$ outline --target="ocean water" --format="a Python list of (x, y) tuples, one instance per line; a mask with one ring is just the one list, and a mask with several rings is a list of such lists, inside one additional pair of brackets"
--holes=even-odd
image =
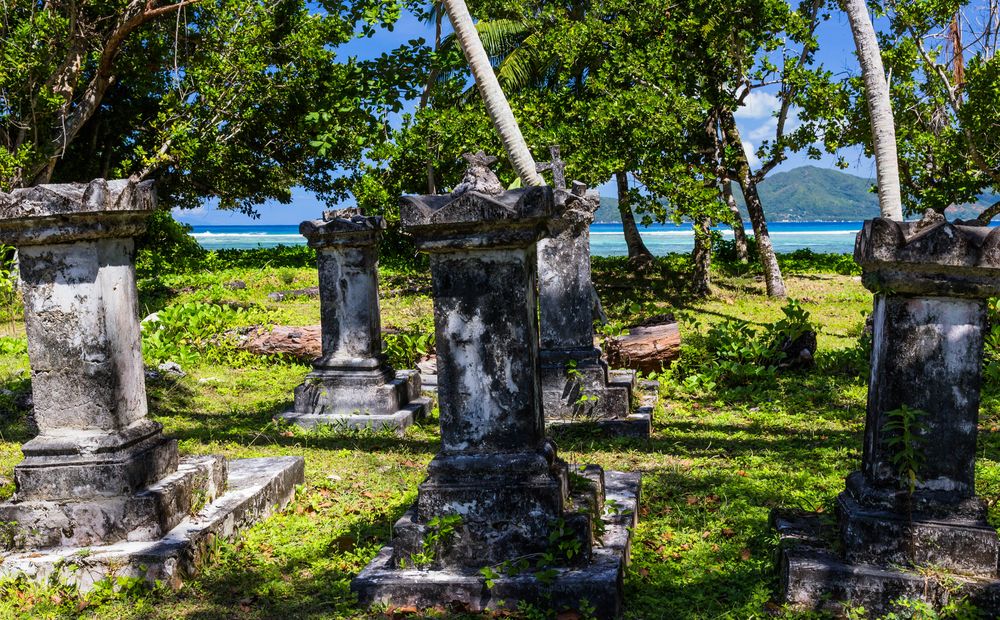
[[(803, 248), (826, 253), (849, 253), (853, 251), (854, 240), (863, 223), (857, 222), (773, 222), (768, 225), (773, 245), (778, 252), (788, 252)], [(278, 226), (195, 226), (192, 235), (205, 249), (273, 247), (279, 245), (302, 245), (306, 241), (298, 232), (298, 225)], [(673, 252), (690, 252), (693, 246), (693, 234), (691, 224), (657, 224), (647, 227), (640, 227), (640, 233), (649, 250), (657, 256)], [(620, 224), (593, 224), (591, 228), (591, 247), (593, 256), (627, 256), (627, 249)], [(733, 234), (729, 226), (716, 227), (725, 239), (732, 240)], [(748, 227), (747, 234), (753, 234)]]

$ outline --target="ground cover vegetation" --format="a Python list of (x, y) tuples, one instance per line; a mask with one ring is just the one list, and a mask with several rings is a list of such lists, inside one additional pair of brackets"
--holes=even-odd
[[(685, 340), (681, 360), (660, 374), (662, 397), (651, 439), (609, 439), (586, 429), (553, 433), (566, 459), (644, 472), (643, 502), (626, 583), (629, 618), (809, 618), (776, 606), (775, 538), (768, 528), (768, 511), (778, 505), (830, 513), (846, 474), (859, 465), (865, 404), (867, 355), (864, 325), (871, 298), (843, 257), (800, 252), (780, 257), (793, 302), (766, 297), (759, 265), (724, 260), (734, 249), (720, 245), (711, 298), (696, 297), (684, 284), (692, 267), (689, 255), (662, 256), (642, 275), (628, 268), (627, 258), (594, 258), (594, 276), (610, 320), (600, 333), (613, 336), (632, 325), (678, 318)], [(302, 247), (270, 250), (212, 252), (202, 257), (213, 271), (185, 267), (149, 274), (139, 280), (142, 313), (159, 315), (154, 327), (144, 324), (144, 354), (150, 367), (164, 360), (179, 362), (187, 376), (149, 378), (151, 413), (179, 441), (183, 454), (222, 453), (229, 457), (305, 455), (306, 479), (289, 508), (250, 530), (238, 544), (216, 544), (204, 573), (175, 593), (128, 580), (112, 580), (85, 596), (56, 581), (39, 586), (17, 579), (0, 582), (0, 617), (185, 618), (309, 618), (420, 617), (406, 610), (359, 610), (349, 591), (349, 581), (390, 538), (392, 524), (409, 505), (439, 442), (435, 416), (399, 437), (382, 433), (304, 432), (275, 423), (271, 417), (291, 405), (292, 392), (309, 368), (293, 358), (246, 355), (226, 335), (251, 324), (318, 324), (318, 301), (301, 296), (272, 302), (266, 294), (317, 284), (312, 252)], [(429, 276), (422, 268), (384, 264), (380, 273), (387, 346), (401, 363), (413, 361), (434, 343), (416, 338), (430, 332)], [(2, 498), (14, 492), (9, 471), (21, 459), (19, 445), (30, 436), (28, 364), (22, 326), (16, 320), (0, 342), (0, 465)], [(1000, 524), (996, 501), (1000, 488), (1000, 320), (990, 335), (977, 469), (978, 491), (990, 501), (991, 523)], [(817, 331), (818, 349), (812, 369), (786, 370), (774, 352), (774, 342), (809, 328)], [(976, 617), (934, 612), (901, 601), (897, 618)], [(555, 617), (556, 610), (526, 608), (509, 612), (517, 618)], [(461, 617), (443, 609), (426, 617)], [(6, 310), (17, 316), (16, 297)]]

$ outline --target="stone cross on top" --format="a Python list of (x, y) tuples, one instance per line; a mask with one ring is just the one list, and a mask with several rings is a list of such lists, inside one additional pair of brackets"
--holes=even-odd
[(536, 171), (540, 173), (551, 170), (553, 175), (553, 188), (556, 190), (567, 190), (565, 174), (565, 163), (560, 156), (560, 148), (557, 144), (549, 147), (551, 162), (536, 163)]

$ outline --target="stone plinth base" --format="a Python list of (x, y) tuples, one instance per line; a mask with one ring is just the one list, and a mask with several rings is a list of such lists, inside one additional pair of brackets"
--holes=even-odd
[(653, 411), (659, 399), (659, 382), (649, 380), (637, 381), (633, 370), (609, 370), (608, 385), (615, 388), (628, 389), (631, 393), (631, 399), (637, 406), (625, 417), (600, 419), (546, 418), (547, 426), (563, 426), (576, 429), (590, 427), (603, 436), (647, 438), (651, 435)]
[(547, 424), (566, 425), (592, 425), (605, 435), (620, 436), (647, 437), (651, 434), (651, 418), (652, 406), (644, 404), (642, 410), (633, 411), (633, 406), (638, 399), (634, 393), (637, 386), (635, 370), (609, 370), (600, 356), (600, 350), (595, 348), (578, 351), (542, 351), (540, 374), (544, 412)]
[(1000, 617), (1000, 579), (979, 578), (945, 572), (938, 567), (930, 567), (923, 571), (899, 567), (849, 562), (832, 550), (837, 537), (836, 526), (817, 515), (803, 515), (775, 511), (771, 517), (772, 525), (780, 535), (779, 564), (781, 590), (785, 602), (794, 608), (842, 614), (845, 606), (854, 607), (863, 606), (871, 617), (878, 617), (897, 610), (892, 603), (900, 598), (918, 599), (938, 608), (953, 600), (965, 597), (988, 617)]
[[(178, 588), (181, 579), (196, 574), (203, 561), (211, 552), (211, 545), (217, 539), (231, 540), (243, 529), (268, 516), (291, 500), (296, 485), (304, 481), (304, 460), (300, 457), (273, 457), (229, 461), (225, 488), (219, 496), (192, 516), (187, 516), (160, 538), (151, 541), (125, 542), (108, 545), (84, 547), (60, 547), (39, 551), (0, 554), (0, 576), (6, 577), (21, 574), (40, 582), (55, 578), (62, 582), (76, 585), (82, 592), (91, 589), (96, 582), (108, 577), (140, 577), (150, 582), (159, 581)], [(182, 460), (178, 472), (191, 468), (204, 461), (206, 457), (196, 457)]]
[(453, 568), (426, 570), (411, 568), (401, 569), (393, 562), (394, 550), (392, 546), (386, 546), (350, 585), (363, 605), (384, 604), (422, 608), (445, 606), (457, 611), (477, 612), (486, 610), (515, 609), (521, 601), (552, 610), (578, 610), (587, 605), (595, 609), (593, 615), (598, 618), (620, 618), (623, 610), (623, 570), (629, 559), (631, 530), (636, 523), (640, 489), (640, 474), (606, 470), (604, 474), (605, 495), (603, 519), (605, 526), (599, 545), (595, 545), (588, 565), (555, 569), (555, 579), (538, 580), (531, 572), (497, 578), (491, 587), (487, 587), (485, 579), (476, 568)]
[(395, 377), (388, 380), (350, 382), (343, 376), (324, 377), (322, 372), (311, 373), (307, 380), (295, 390), (295, 406), (293, 410), (281, 414), (277, 417), (307, 429), (312, 429), (318, 426), (329, 426), (345, 430), (364, 429), (379, 430), (389, 427), (400, 432), (425, 417), (430, 400), (420, 396), (421, 378), (416, 370), (403, 370), (395, 373)]
[(0, 503), (0, 522), (17, 524), (5, 531), (0, 547), (10, 550), (74, 546), (81, 547), (120, 541), (145, 541), (157, 539), (167, 533), (201, 505), (214, 501), (226, 486), (227, 464), (222, 456), (212, 455), (182, 459), (174, 472), (165, 476), (155, 483), (131, 495), (100, 497), (84, 500), (45, 501), (39, 500)]

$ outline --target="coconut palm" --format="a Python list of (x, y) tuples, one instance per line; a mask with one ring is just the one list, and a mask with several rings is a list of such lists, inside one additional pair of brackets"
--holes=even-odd
[(524, 185), (543, 185), (544, 181), (537, 172), (535, 163), (511, 110), (464, 0), (442, 0), (455, 32), (456, 37), (474, 77), (477, 86), (491, 120), (499, 135), (513, 167)]
[(888, 85), (876, 35), (865, 0), (843, 0), (842, 5), (848, 16), (856, 47), (865, 87), (866, 99), (870, 115), (873, 144), (876, 164), (879, 204), (882, 217), (899, 221), (903, 220), (894, 120)]

